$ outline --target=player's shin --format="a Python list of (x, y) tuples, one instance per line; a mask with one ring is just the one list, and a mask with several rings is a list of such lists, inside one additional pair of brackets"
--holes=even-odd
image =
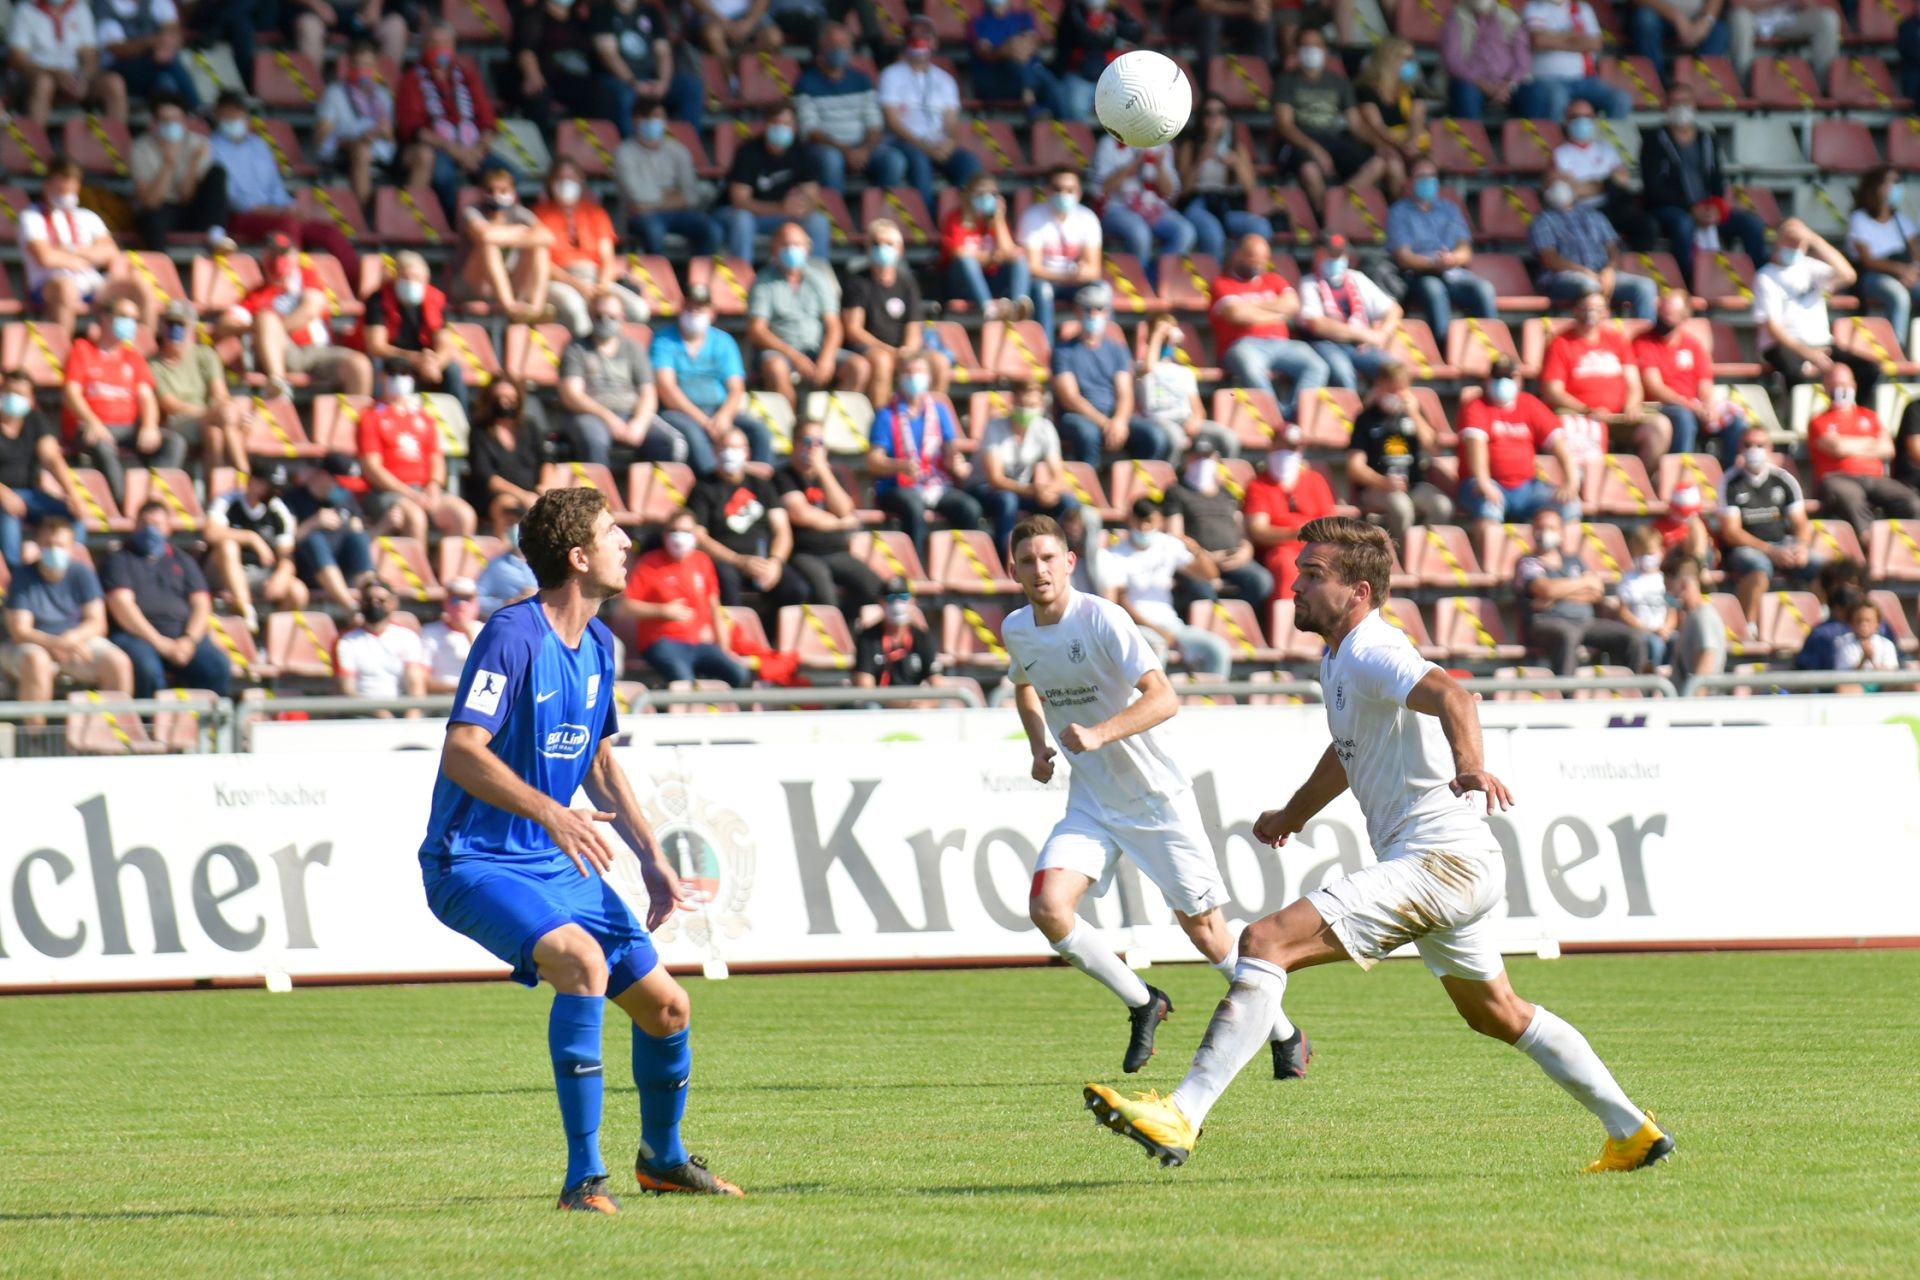
[(688, 1158), (680, 1136), (680, 1125), (685, 1109), (691, 1066), (690, 1029), (685, 1027), (672, 1035), (661, 1037), (650, 1036), (637, 1025), (632, 1030), (632, 1066), (641, 1111), (642, 1158), (656, 1169), (667, 1170), (685, 1162)]
[(1196, 1129), (1241, 1069), (1269, 1042), (1279, 1018), (1288, 975), (1284, 969), (1262, 960), (1244, 957), (1238, 964), (1232, 986), (1215, 1011), (1190, 1070), (1170, 1099)]
[(1136, 1008), (1148, 1002), (1151, 997), (1146, 984), (1095, 932), (1082, 921), (1077, 920), (1067, 936), (1050, 944), (1056, 952), (1074, 966), (1100, 982), (1125, 1002), (1129, 1008)]
[(1538, 1064), (1545, 1073), (1601, 1120), (1610, 1138), (1623, 1139), (1635, 1134), (1646, 1118), (1632, 1103), (1580, 1031), (1543, 1007), (1535, 1006), (1533, 1018), (1514, 1046)]
[(604, 1001), (600, 996), (556, 994), (549, 1016), (549, 1045), (561, 1115), (568, 1145), (568, 1164), (564, 1187), (573, 1188), (586, 1178), (606, 1173), (598, 1146), (603, 1104), (603, 1079), (601, 1042)]

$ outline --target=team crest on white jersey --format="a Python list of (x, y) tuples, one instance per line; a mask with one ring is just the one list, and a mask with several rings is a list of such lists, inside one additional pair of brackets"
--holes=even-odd
[(1070, 642), (1067, 653), (1070, 662), (1078, 664), (1083, 662), (1086, 656), (1086, 652), (1082, 640), (1075, 639)]

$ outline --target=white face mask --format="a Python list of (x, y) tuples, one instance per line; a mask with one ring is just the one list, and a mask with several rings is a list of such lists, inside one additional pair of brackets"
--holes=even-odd
[(426, 287), (422, 282), (410, 280), (400, 280), (395, 285), (396, 297), (401, 304), (409, 307), (421, 305), (423, 301)]
[(720, 470), (724, 472), (735, 473), (743, 471), (747, 461), (747, 451), (739, 448), (724, 448), (718, 451), (717, 461)]
[(1557, 209), (1564, 209), (1572, 203), (1573, 197), (1572, 186), (1565, 181), (1550, 183), (1545, 192), (1545, 199), (1550, 206)]
[(1197, 492), (1205, 494), (1211, 494), (1216, 491), (1218, 483), (1218, 460), (1211, 457), (1205, 457), (1194, 461), (1186, 466), (1184, 479), (1187, 486)]
[(1640, 556), (1637, 563), (1641, 571), (1647, 573), (1653, 573), (1658, 571), (1661, 557), (1656, 553), (1648, 553)]
[(1134, 547), (1143, 549), (1150, 545), (1154, 536), (1151, 530), (1139, 528), (1129, 529), (1129, 539)]
[(889, 624), (898, 627), (904, 627), (910, 623), (912, 606), (911, 601), (890, 599), (885, 602), (884, 608), (886, 618)]
[(1389, 393), (1381, 396), (1377, 402), (1380, 410), (1388, 416), (1399, 416), (1405, 411), (1405, 404), (1403, 399), (1398, 393)]
[(670, 557), (676, 560), (682, 560), (694, 550), (696, 539), (693, 532), (684, 530), (673, 530), (665, 534), (663, 544)]
[(1504, 407), (1512, 405), (1517, 397), (1517, 380), (1510, 378), (1496, 378), (1491, 380), (1489, 387), (1489, 397), (1493, 403)]
[(79, 204), (78, 193), (69, 193), (56, 196), (52, 199), (53, 207), (59, 210), (69, 212), (76, 210)]
[(570, 179), (556, 182), (553, 189), (554, 196), (557, 202), (563, 205), (572, 205), (578, 202), (581, 194), (581, 183)]
[(389, 379), (389, 387), (395, 400), (404, 403), (410, 401), (415, 391), (415, 379), (408, 375), (392, 375)]
[(1857, 395), (1856, 388), (1849, 386), (1842, 386), (1834, 389), (1830, 396), (1833, 404), (1840, 407), (1850, 407), (1855, 404)]
[(1558, 550), (1562, 543), (1562, 533), (1556, 529), (1540, 531), (1536, 537), (1536, 545), (1538, 550), (1545, 552), (1552, 552)]
[(1283, 484), (1291, 484), (1298, 476), (1301, 466), (1301, 454), (1294, 450), (1274, 450), (1268, 454), (1268, 471), (1272, 476)]
[(1762, 474), (1770, 465), (1769, 450), (1763, 446), (1751, 446), (1743, 450), (1743, 461), (1746, 471), (1755, 476)]
[(1326, 63), (1327, 53), (1323, 47), (1317, 46), (1303, 46), (1298, 50), (1297, 59), (1301, 69), (1310, 72), (1317, 72), (1323, 69)]

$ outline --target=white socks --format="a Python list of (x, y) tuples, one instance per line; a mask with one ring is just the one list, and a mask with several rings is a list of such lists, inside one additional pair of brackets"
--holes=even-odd
[[(1223, 960), (1210, 964), (1226, 979), (1231, 987), (1239, 960), (1239, 952), (1237, 941), (1234, 948)], [(1295, 1035), (1295, 1028), (1283, 1011), (1278, 1013), (1271, 1038), (1275, 1042), (1285, 1041)]]
[(1243, 957), (1238, 963), (1230, 990), (1215, 1011), (1189, 1073), (1169, 1099), (1197, 1129), (1208, 1112), (1245, 1064), (1277, 1033), (1276, 1027), (1285, 1020), (1280, 1009), (1288, 977), (1283, 969), (1262, 960)]
[(1053, 950), (1074, 966), (1100, 982), (1132, 1008), (1145, 1004), (1151, 998), (1147, 986), (1137, 974), (1081, 920), (1077, 920), (1066, 938), (1051, 943)]
[(1535, 1006), (1534, 1017), (1513, 1047), (1529, 1056), (1546, 1074), (1601, 1120), (1609, 1136), (1619, 1140), (1630, 1136), (1642, 1126), (1646, 1117), (1632, 1104), (1583, 1035), (1577, 1029), (1543, 1007)]

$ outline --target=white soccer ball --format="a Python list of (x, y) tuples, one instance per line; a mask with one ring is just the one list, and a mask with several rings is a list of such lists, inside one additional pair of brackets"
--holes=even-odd
[(1107, 133), (1127, 146), (1143, 148), (1159, 145), (1175, 137), (1186, 125), (1192, 109), (1193, 91), (1185, 72), (1173, 59), (1152, 50), (1131, 50), (1108, 63), (1097, 84), (1095, 100), (1096, 114)]

